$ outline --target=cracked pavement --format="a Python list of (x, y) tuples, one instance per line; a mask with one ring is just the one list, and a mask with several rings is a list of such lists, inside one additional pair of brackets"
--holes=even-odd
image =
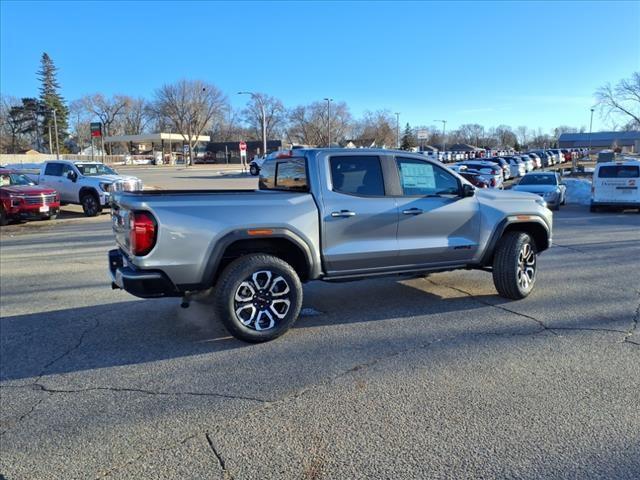
[(180, 310), (179, 299), (140, 300), (110, 288), (106, 273), (106, 252), (113, 244), (107, 215), (88, 222), (77, 220), (10, 226), (0, 232), (0, 472), (6, 479), (73, 478), (495, 478), (638, 478), (640, 471), (640, 214), (588, 213), (584, 207), (569, 206), (556, 215), (553, 249), (542, 254), (536, 291), (517, 303), (497, 297), (489, 273), (458, 271), (409, 280), (384, 279), (342, 284), (306, 284), (304, 306), (310, 310), (285, 337), (264, 345), (248, 345), (231, 338), (212, 317), (206, 299)]

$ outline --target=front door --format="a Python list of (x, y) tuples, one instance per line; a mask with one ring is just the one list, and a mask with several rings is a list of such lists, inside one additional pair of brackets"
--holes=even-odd
[(399, 213), (398, 234), (399, 263), (405, 266), (432, 266), (440, 264), (465, 263), (471, 260), (479, 249), (480, 220), (478, 200), (474, 197), (461, 197), (461, 183), (457, 177), (435, 163), (412, 158), (397, 156), (396, 161), (402, 194), (398, 199), (398, 209)]
[(321, 212), (321, 222), (323, 226), (322, 242), (323, 260), (327, 272), (331, 275), (339, 274), (343, 275), (369, 273), (397, 265), (397, 232), (398, 212), (395, 198), (386, 193), (381, 158), (375, 155), (332, 155), (328, 160), (328, 187), (323, 193)]

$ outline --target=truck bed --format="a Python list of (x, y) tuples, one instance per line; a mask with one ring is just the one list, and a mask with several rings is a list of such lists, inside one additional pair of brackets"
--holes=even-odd
[[(113, 227), (117, 242), (120, 247), (137, 267), (148, 269), (161, 268), (178, 284), (195, 284), (205, 281), (205, 270), (216, 244), (221, 243), (222, 239), (238, 232), (245, 232), (249, 229), (271, 228), (290, 231), (309, 245), (319, 245), (319, 214), (313, 196), (309, 193), (284, 191), (244, 190), (144, 190), (133, 192), (117, 192), (113, 194), (112, 203)], [(131, 211), (150, 211), (156, 219), (158, 231), (156, 245), (149, 254), (143, 257), (131, 257), (129, 250), (129, 217)]]

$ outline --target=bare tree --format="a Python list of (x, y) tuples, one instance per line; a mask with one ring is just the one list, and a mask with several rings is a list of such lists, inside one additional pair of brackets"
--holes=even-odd
[(480, 144), (480, 140), (485, 136), (485, 130), (483, 126), (478, 124), (462, 124), (458, 129), (458, 140), (462, 143), (470, 144), (476, 146)]
[(94, 114), (87, 109), (83, 99), (71, 101), (69, 108), (69, 125), (78, 150), (82, 150), (85, 145), (89, 145), (91, 142), (91, 136), (90, 127), (91, 119)]
[(601, 115), (607, 119), (618, 116), (623, 118), (635, 128), (640, 128), (640, 72), (634, 72), (630, 79), (621, 79), (614, 87), (609, 83), (598, 89), (595, 94)]
[[(116, 95), (111, 98), (106, 97), (100, 93), (86, 96), (81, 99), (81, 101), (87, 111), (99, 118), (103, 125), (105, 137), (116, 133), (112, 130), (120, 116), (122, 116), (130, 101), (130, 97), (122, 95)], [(109, 153), (111, 153), (111, 145), (108, 146)]]
[[(288, 117), (288, 128), (287, 135), (290, 142), (294, 144), (316, 145), (327, 145), (329, 140), (327, 126), (328, 113), (326, 103), (322, 102), (315, 102), (305, 106), (298, 106), (290, 111)], [(339, 142), (345, 139), (351, 128), (351, 115), (347, 105), (343, 102), (332, 104), (331, 113), (331, 136), (335, 141)]]
[(527, 141), (529, 137), (529, 131), (527, 127), (525, 126), (518, 126), (516, 130), (516, 135), (517, 133), (518, 140), (521, 146), (525, 146), (527, 145)]
[(286, 110), (282, 102), (278, 99), (262, 93), (257, 93), (252, 96), (250, 103), (242, 112), (242, 117), (252, 131), (254, 138), (262, 139), (263, 125), (263, 121), (261, 105), (264, 106), (265, 113), (266, 139), (277, 137), (280, 138), (286, 118)]
[(16, 153), (25, 143), (22, 135), (24, 128), (22, 116), (19, 114), (22, 103), (18, 98), (4, 95), (2, 95), (0, 102), (0, 151), (3, 153)]
[(138, 135), (143, 133), (150, 122), (152, 115), (147, 101), (143, 98), (134, 98), (126, 97), (129, 99), (126, 102), (120, 118), (121, 128), (122, 132), (126, 135)]
[(365, 111), (362, 118), (358, 120), (353, 124), (352, 131), (352, 137), (356, 140), (360, 140), (375, 141), (377, 146), (396, 146), (396, 120), (390, 111), (386, 110), (379, 110), (374, 112), (370, 111)]
[(189, 164), (193, 159), (191, 153), (197, 142), (199, 137), (206, 129), (211, 128), (214, 121), (222, 116), (227, 109), (227, 97), (215, 86), (200, 80), (181, 80), (173, 84), (165, 84), (155, 92), (155, 99), (153, 108), (156, 115), (167, 119), (177, 133), (181, 134), (184, 140), (189, 145)]

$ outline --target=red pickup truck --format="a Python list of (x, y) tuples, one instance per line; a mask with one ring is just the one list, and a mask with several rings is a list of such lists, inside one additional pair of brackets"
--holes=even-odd
[(51, 188), (36, 185), (26, 176), (12, 170), (0, 169), (0, 225), (6, 225), (10, 220), (33, 219), (56, 219), (60, 206), (60, 197), (57, 191)]

